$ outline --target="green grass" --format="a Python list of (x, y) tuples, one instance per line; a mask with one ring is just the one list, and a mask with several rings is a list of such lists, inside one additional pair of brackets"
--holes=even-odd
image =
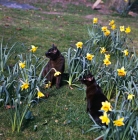
[[(37, 56), (44, 56), (46, 50), (51, 47), (53, 43), (57, 45), (61, 52), (67, 51), (70, 45), (74, 44), (79, 41), (86, 42), (89, 38), (88, 39), (87, 27), (91, 26), (92, 19), (86, 19), (85, 16), (90, 14), (94, 17), (98, 17), (101, 24), (107, 25), (109, 20), (114, 19), (118, 26), (123, 25), (128, 26), (128, 25), (132, 28), (132, 32), (130, 36), (134, 41), (134, 47), (138, 42), (138, 23), (138, 18), (126, 17), (121, 17), (117, 15), (104, 15), (90, 9), (83, 5), (76, 6), (70, 5), (66, 8), (62, 8), (59, 4), (49, 8), (49, 3), (35, 3), (34, 5), (42, 8), (42, 11), (38, 10), (39, 11), (29, 10), (28, 11), (13, 9), (9, 9), (5, 7), (0, 6), (0, 40), (3, 36), (5, 45), (8, 41), (8, 39), (12, 37), (12, 39), (9, 44), (9, 46), (15, 42), (20, 42), (24, 44), (25, 48), (24, 50), (20, 45), (17, 45), (15, 49), (16, 53), (23, 52), (25, 53), (32, 44), (39, 47)], [(18, 139), (22, 140), (26, 139), (27, 140), (91, 140), (95, 138), (98, 133), (91, 132), (85, 133), (91, 126), (92, 122), (86, 112), (85, 92), (76, 88), (72, 90), (68, 88), (68, 85), (64, 84), (58, 91), (53, 87), (45, 92), (50, 94), (49, 98), (43, 100), (32, 108), (34, 119), (29, 121), (24, 121), (22, 130), (19, 134), (11, 132), (11, 127), (8, 116), (8, 111), (4, 107), (0, 107), (0, 139), (3, 140), (7, 139), (18, 140)], [(57, 12), (65, 12), (61, 15), (52, 15), (45, 13), (56, 9)], [(37, 125), (37, 131), (34, 131), (34, 125)], [(21, 31), (16, 29), (21, 28)], [(56, 124), (55, 120), (58, 121)], [(7, 24), (8, 26), (4, 26)], [(44, 122), (47, 121), (47, 123)]]

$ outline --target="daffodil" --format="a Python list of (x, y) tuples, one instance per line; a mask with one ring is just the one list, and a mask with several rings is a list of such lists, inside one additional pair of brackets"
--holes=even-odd
[(125, 68), (123, 66), (121, 69), (117, 69), (118, 75), (119, 76), (125, 76), (126, 74)]
[(107, 29), (104, 33), (105, 36), (109, 36), (110, 34), (110, 30)]
[(110, 59), (110, 54), (105, 54), (105, 59)]
[(29, 88), (29, 83), (27, 82), (22, 82), (23, 84), (21, 86), (21, 90), (23, 90)]
[(124, 26), (120, 26), (120, 30), (121, 32), (125, 31), (125, 27)]
[(41, 92), (38, 90), (37, 97), (38, 98), (44, 97), (45, 95)]
[(128, 56), (129, 52), (128, 53), (128, 49), (125, 50), (121, 52), (123, 52), (125, 56)]
[(107, 26), (104, 26), (100, 29), (104, 32), (107, 30)]
[(103, 61), (106, 66), (110, 65), (111, 63), (109, 59), (105, 58)]
[(83, 44), (82, 42), (77, 42), (76, 44), (77, 48), (82, 48)]
[(94, 56), (94, 55), (87, 53), (86, 57), (88, 60), (92, 60)]
[(111, 27), (112, 30), (115, 30), (116, 29), (116, 25), (114, 23)]
[(55, 76), (57, 76), (61, 74), (61, 72), (57, 71), (56, 71), (54, 75)]
[(45, 86), (45, 88), (47, 88), (51, 87), (51, 82), (49, 80), (48, 82)]
[(113, 120), (114, 126), (123, 126), (124, 124), (123, 120), (124, 122), (124, 118), (120, 118), (118, 119), (114, 121)]
[(101, 47), (100, 52), (102, 54), (106, 52), (106, 49), (103, 47)]
[(128, 26), (125, 30), (125, 34), (126, 32), (127, 34), (131, 32), (131, 28), (129, 27)]
[(29, 50), (34, 53), (37, 49), (39, 47), (35, 47), (34, 45), (31, 45), (32, 49)]
[(105, 111), (106, 112), (113, 110), (111, 108), (111, 106), (110, 102), (106, 101), (101, 103), (103, 104), (102, 105), (101, 110)]
[(97, 24), (98, 22), (98, 18), (93, 18), (93, 24)]
[(24, 69), (26, 65), (24, 60), (24, 62), (22, 62), (20, 61), (19, 63), (19, 67), (23, 69), (23, 67)]
[(135, 95), (131, 94), (128, 94), (128, 95), (127, 99), (130, 100), (132, 100)]
[(111, 26), (116, 22), (113, 20), (111, 20), (109, 23), (110, 27)]
[(123, 0), (126, 2), (128, 2), (128, 0)]
[(110, 122), (110, 119), (108, 117), (106, 112), (104, 112), (103, 116), (98, 117), (101, 119), (102, 123), (106, 123), (107, 126)]

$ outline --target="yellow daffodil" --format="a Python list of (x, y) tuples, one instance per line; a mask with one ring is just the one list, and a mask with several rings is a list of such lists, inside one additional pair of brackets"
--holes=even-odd
[(110, 34), (110, 30), (107, 29), (104, 33), (105, 36), (109, 36)]
[(102, 105), (101, 110), (105, 111), (106, 112), (113, 110), (111, 108), (111, 106), (110, 102), (106, 101), (101, 103), (103, 104)]
[(131, 32), (131, 28), (129, 27), (128, 26), (125, 30), (125, 34), (126, 32), (127, 34)]
[(87, 53), (86, 57), (88, 60), (92, 60), (94, 56), (94, 55)]
[(121, 69), (117, 69), (118, 75), (119, 76), (125, 76), (126, 74), (125, 68), (123, 66)]
[(97, 24), (98, 22), (98, 18), (93, 18), (93, 24)]
[(77, 42), (76, 44), (77, 48), (82, 48), (83, 44), (82, 42)]
[(56, 71), (54, 75), (55, 76), (57, 76), (61, 74), (61, 72), (57, 71)]
[(123, 52), (125, 56), (128, 56), (129, 52), (128, 53), (128, 49), (125, 50), (121, 52)]
[(23, 62), (20, 61), (19, 63), (19, 67), (23, 69), (24, 67), (25, 69), (26, 64), (25, 66), (25, 61)]
[(51, 82), (49, 80), (48, 82), (45, 86), (45, 88), (47, 88), (51, 87)]
[(46, 83), (45, 88), (49, 88), (49, 85), (47, 84)]
[(115, 30), (116, 29), (116, 25), (114, 23), (111, 27), (112, 30)]
[(107, 126), (110, 122), (110, 119), (108, 117), (106, 112), (104, 112), (103, 116), (98, 117), (101, 119), (102, 123), (106, 123)]
[(31, 45), (32, 49), (29, 50), (34, 53), (37, 49), (39, 47), (35, 47), (34, 45)]
[(23, 90), (29, 88), (29, 83), (28, 82), (24, 83), (26, 82), (22, 82), (23, 84), (21, 86), (21, 90)]
[(110, 27), (111, 26), (116, 22), (113, 20), (111, 20), (109, 23)]
[(121, 32), (125, 31), (125, 27), (124, 26), (120, 26), (120, 30)]
[(124, 122), (124, 118), (120, 118), (117, 120), (113, 121), (115, 127), (116, 126), (123, 126), (124, 125), (123, 120)]
[(45, 95), (41, 92), (38, 90), (37, 97), (38, 98), (44, 97)]
[(109, 59), (105, 58), (103, 61), (106, 66), (110, 65), (111, 63)]
[(136, 95), (130, 94), (129, 93), (127, 99), (129, 100), (133, 100), (131, 99)]
[(105, 59), (110, 59), (110, 54), (105, 54)]
[(107, 26), (104, 26), (100, 29), (104, 32), (107, 30)]
[(102, 54), (106, 52), (106, 49), (103, 47), (101, 47), (100, 52)]
[(126, 2), (128, 2), (128, 0), (123, 0)]

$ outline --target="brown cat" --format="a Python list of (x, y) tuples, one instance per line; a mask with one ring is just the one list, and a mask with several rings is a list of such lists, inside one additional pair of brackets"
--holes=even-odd
[(80, 80), (82, 83), (86, 85), (86, 93), (87, 109), (87, 113), (88, 111), (93, 118), (98, 124), (101, 124), (101, 120), (98, 118), (104, 114), (98, 110), (100, 110), (102, 106), (102, 102), (108, 101), (108, 100), (104, 94), (103, 93), (101, 87), (97, 84), (95, 79), (93, 75), (89, 73), (90, 74), (88, 74), (81, 79)]
[[(45, 54), (48, 59), (49, 57), (49, 61), (45, 68), (44, 67), (43, 74), (42, 74), (44, 78), (45, 75), (48, 81), (49, 81), (53, 83), (55, 80), (56, 84), (56, 88), (60, 88), (61, 84), (62, 77), (65, 67), (65, 59), (63, 55), (62, 56), (60, 52), (55, 45), (53, 44), (52, 48), (49, 49)], [(54, 76), (55, 71), (53, 70), (52, 70), (50, 71), (51, 67), (52, 68), (54, 68), (61, 73), (61, 74), (55, 77)], [(46, 75), (49, 71), (51, 72), (46, 76)]]

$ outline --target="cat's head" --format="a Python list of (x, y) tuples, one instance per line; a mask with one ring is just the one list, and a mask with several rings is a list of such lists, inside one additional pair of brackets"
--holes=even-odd
[(55, 60), (59, 57), (60, 53), (60, 52), (54, 44), (53, 44), (51, 48), (45, 53), (46, 57), (47, 57), (51, 60)]
[(94, 82), (95, 84), (95, 79), (93, 75), (90, 73), (86, 74), (85, 73), (81, 79), (80, 78), (81, 83), (86, 84), (84, 85), (89, 86), (93, 84)]

